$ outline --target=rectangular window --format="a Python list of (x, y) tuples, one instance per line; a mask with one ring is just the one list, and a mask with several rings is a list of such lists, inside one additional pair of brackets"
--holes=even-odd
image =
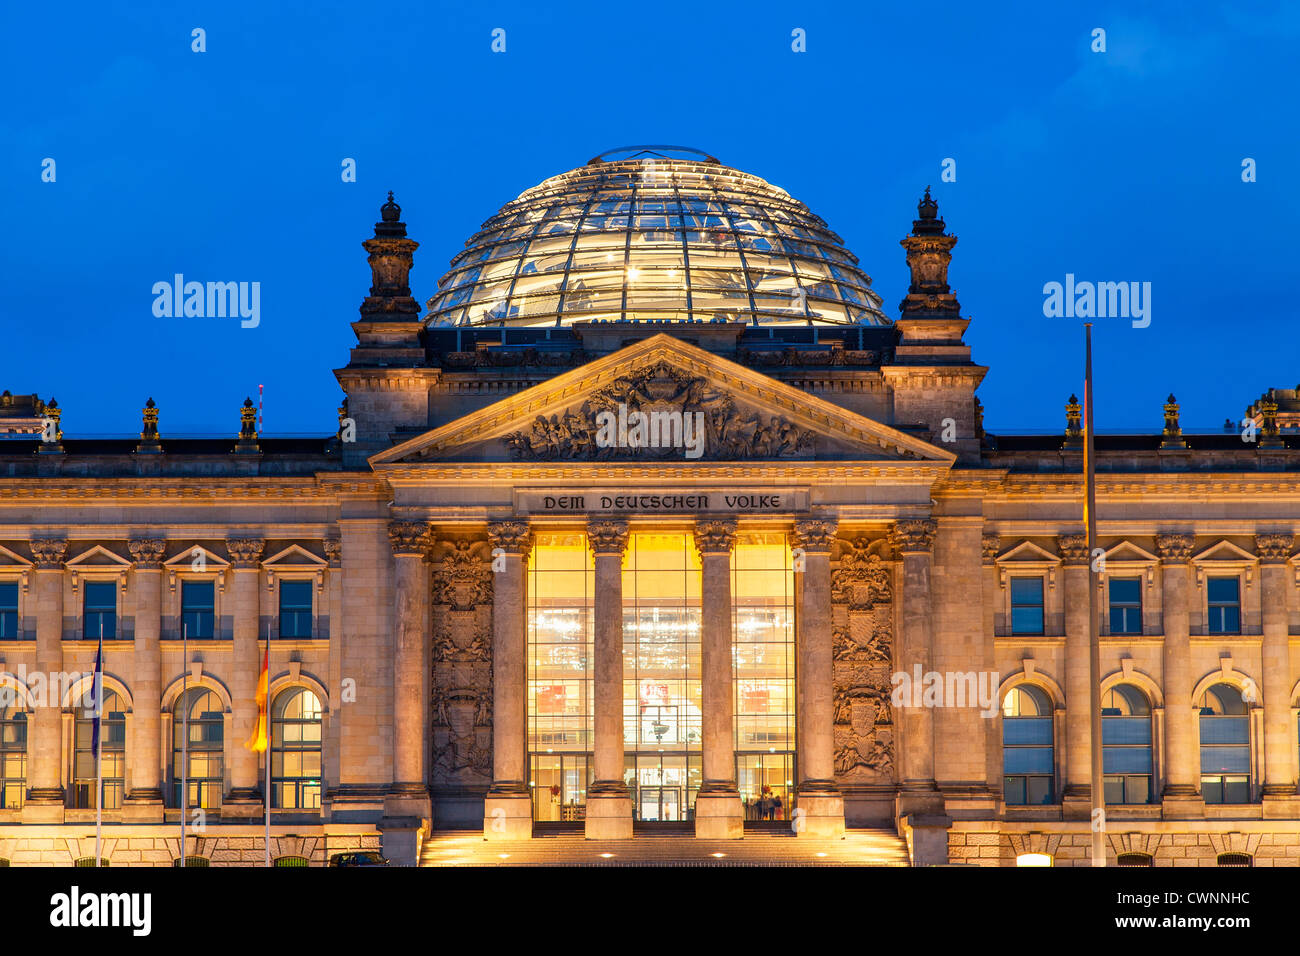
[(182, 620), (183, 636), (189, 639), (210, 639), (214, 637), (214, 581), (182, 581)]
[(18, 627), (18, 582), (0, 582), (0, 640), (15, 640), (19, 638)]
[(1111, 635), (1132, 634), (1142, 634), (1141, 580), (1137, 578), (1116, 578), (1109, 581), (1110, 631)]
[(1236, 576), (1211, 578), (1207, 581), (1208, 613), (1208, 631), (1212, 634), (1240, 634), (1240, 582)]
[(116, 612), (116, 582), (102, 582), (88, 581), (83, 583), (83, 638), (91, 640), (115, 638)]
[(280, 606), (279, 637), (283, 639), (310, 639), (312, 635), (312, 581), (280, 581)]
[(1043, 581), (1041, 577), (1017, 577), (1011, 579), (1012, 625), (1011, 630), (1013, 634), (1044, 634)]

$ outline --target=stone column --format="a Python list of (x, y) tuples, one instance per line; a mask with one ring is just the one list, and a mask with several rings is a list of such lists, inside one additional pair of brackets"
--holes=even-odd
[[(401, 861), (414, 866), (415, 830), (432, 816), (427, 771), (430, 676), (430, 580), (426, 558), (432, 542), (428, 524), (423, 522), (395, 521), (388, 526), (395, 567), (393, 699), (393, 780), (385, 800), (386, 830), (410, 829), (410, 860)], [(389, 844), (393, 846), (393, 838), (386, 832)]]
[(1086, 534), (1067, 534), (1058, 536), (1058, 551), (1063, 562), (1062, 579), (1065, 632), (1065, 784), (1062, 795), (1063, 816), (1072, 819), (1089, 819), (1091, 812), (1091, 736), (1089, 602), (1090, 577)]
[(588, 789), (585, 832), (588, 839), (625, 839), (633, 836), (632, 802), (624, 778), (622, 565), (628, 534), (627, 522), (618, 520), (599, 520), (588, 523), (588, 540), (594, 555), (594, 732), (594, 780)]
[(331, 706), (323, 718), (323, 785), (326, 801), (330, 799), (340, 780), (339, 710), (342, 700), (342, 602), (341, 539), (328, 536), (324, 541), (324, 550), (330, 565), (326, 580), (329, 605), (329, 649), (328, 684)]
[(1162, 563), (1162, 608), (1164, 639), (1162, 664), (1165, 707), (1165, 786), (1163, 794), (1163, 813), (1165, 817), (1201, 816), (1205, 813), (1199, 790), (1199, 756), (1195, 743), (1197, 739), (1196, 714), (1191, 697), (1193, 684), (1189, 630), (1189, 606), (1191, 585), (1189, 560), (1194, 546), (1195, 536), (1188, 534), (1164, 534), (1156, 536), (1156, 548)]
[(263, 657), (259, 631), (260, 611), (260, 560), (265, 541), (258, 538), (239, 538), (226, 541), (231, 562), (232, 583), (229, 592), (233, 608), (232, 635), (232, 661), (230, 671), (230, 690), (232, 701), (231, 739), (226, 744), (225, 755), (230, 764), (230, 792), (223, 801), (222, 817), (251, 818), (262, 815), (264, 797), (259, 785), (261, 768), (266, 756), (243, 746), (254, 735), (258, 714), (256, 695)]
[[(1000, 540), (998, 534), (984, 533), (981, 538), (982, 566), (983, 623), (981, 640), (986, 649), (987, 658), (996, 665), (995, 639), (997, 610), (1000, 596), (999, 575), (996, 560), (1000, 550)], [(985, 732), (986, 750), (985, 754), (986, 778), (989, 788), (1000, 804), (1004, 796), (1002, 780), (1002, 742), (1000, 734), (1001, 720), (993, 719), (986, 723)], [(1000, 715), (1002, 700), (1000, 696), (996, 703)]]
[(1264, 734), (1263, 756), (1264, 770), (1263, 802), (1265, 816), (1293, 816), (1297, 801), (1296, 780), (1296, 751), (1292, 731), (1289, 640), (1288, 591), (1291, 586), (1286, 563), (1290, 556), (1294, 535), (1289, 533), (1256, 535), (1256, 549), (1261, 563), (1260, 572), (1262, 615), (1262, 683)]
[(703, 779), (695, 804), (695, 832), (697, 837), (715, 839), (743, 838), (744, 812), (736, 782), (734, 706), (733, 625), (731, 577), (731, 552), (735, 542), (736, 522), (727, 520), (697, 521), (694, 536), (702, 567), (702, 635)]
[(488, 525), (493, 564), (493, 780), (485, 798), (484, 837), (490, 840), (525, 839), (532, 837), (532, 804), (529, 786), (526, 747), (526, 562), (532, 547), (532, 535), (526, 521), (504, 521)]
[[(61, 700), (49, 698), (39, 701), (28, 717), (29, 725), (27, 775), (29, 787), (22, 815), (23, 823), (63, 823), (65, 792), (62, 782), (64, 760)], [(36, 670), (47, 675), (63, 672), (63, 563), (67, 546), (66, 539), (31, 541), (34, 558), (33, 587), (36, 603)]]
[(904, 694), (904, 705), (897, 709), (896, 722), (900, 729), (900, 791), (898, 801), (898, 816), (910, 815), (919, 819), (943, 814), (944, 802), (935, 782), (933, 718), (931, 709), (923, 706), (922, 687), (915, 686), (918, 674), (922, 681), (932, 669), (932, 645), (933, 617), (931, 587), (932, 544), (937, 524), (932, 519), (905, 519), (896, 522), (891, 537), (892, 548), (902, 559), (902, 629), (898, 659), (900, 671), (908, 676), (912, 686), (910, 695)]
[(128, 547), (135, 564), (133, 586), (135, 604), (132, 673), (133, 714), (131, 739), (128, 744), (128, 791), (123, 803), (123, 822), (142, 823), (162, 823), (164, 800), (162, 789), (161, 714), (162, 675), (161, 671), (162, 559), (165, 547), (163, 539), (146, 539), (129, 540)]
[(833, 649), (830, 558), (835, 539), (836, 524), (833, 520), (811, 518), (795, 521), (792, 545), (801, 552), (803, 572), (796, 575), (797, 601), (797, 691), (796, 724), (798, 773), (796, 834), (809, 837), (838, 838), (844, 836), (844, 802), (834, 778), (834, 726)]

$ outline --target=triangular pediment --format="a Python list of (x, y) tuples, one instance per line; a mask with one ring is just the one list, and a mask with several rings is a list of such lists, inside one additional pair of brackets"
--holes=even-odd
[(438, 462), (498, 462), (810, 461), (926, 462), (946, 466), (957, 460), (955, 454), (668, 335), (660, 333), (494, 403), (369, 458), (373, 466)]
[(33, 562), (25, 558), (0, 544), (0, 569), (5, 569), (9, 570), (22, 569), (24, 570), (33, 567)]
[(995, 559), (998, 564), (1008, 563), (1013, 564), (1056, 564), (1060, 562), (1060, 558), (1030, 541), (1023, 541)]
[(132, 566), (132, 562), (116, 554), (103, 546), (97, 545), (65, 563), (68, 569), (128, 569)]
[(201, 545), (194, 545), (164, 562), (164, 566), (172, 570), (182, 571), (189, 570), (222, 570), (229, 566), (230, 562)]
[(1234, 562), (1256, 562), (1257, 556), (1224, 539), (1218, 542), (1209, 546), (1191, 558), (1193, 562), (1219, 561)]
[(299, 545), (294, 544), (280, 551), (263, 562), (264, 567), (271, 570), (306, 569), (314, 570), (328, 566), (328, 562), (312, 553)]
[(1105, 553), (1105, 559), (1107, 563), (1159, 563), (1159, 558), (1127, 540), (1123, 540), (1110, 548)]

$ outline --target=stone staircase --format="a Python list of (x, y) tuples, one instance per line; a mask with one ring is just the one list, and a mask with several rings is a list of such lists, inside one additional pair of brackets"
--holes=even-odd
[(643, 825), (632, 840), (610, 841), (587, 841), (579, 829), (541, 829), (528, 841), (485, 841), (479, 831), (437, 832), (422, 845), (421, 866), (909, 866), (904, 840), (891, 831), (880, 829), (850, 829), (842, 841), (795, 837), (787, 828), (747, 828), (744, 840), (697, 840), (688, 832), (665, 832)]

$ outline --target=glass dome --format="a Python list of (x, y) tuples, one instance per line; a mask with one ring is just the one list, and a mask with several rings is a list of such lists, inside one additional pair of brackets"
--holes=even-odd
[(634, 147), (602, 154), (584, 166), (546, 180), (501, 208), (454, 259), (427, 305), (429, 326), (502, 325), (544, 327), (587, 321), (738, 321), (753, 324), (890, 324), (855, 257), (821, 218), (780, 188), (695, 151), (672, 147)]

